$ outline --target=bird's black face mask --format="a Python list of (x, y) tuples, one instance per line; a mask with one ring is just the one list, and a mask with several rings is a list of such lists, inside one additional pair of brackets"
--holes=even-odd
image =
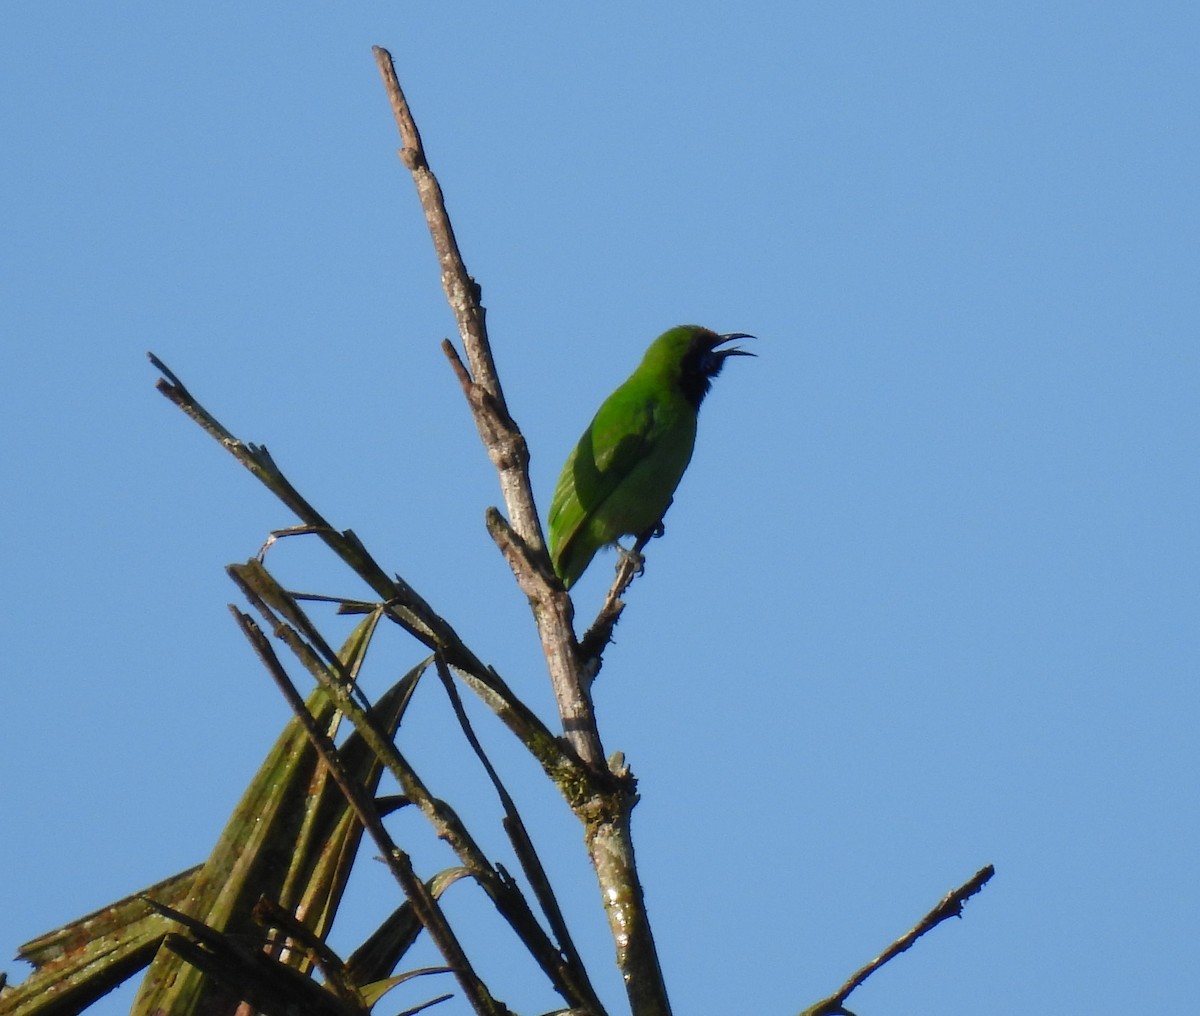
[(681, 372), (681, 385), (684, 395), (694, 407), (698, 408), (711, 387), (711, 380), (720, 373), (727, 358), (731, 356), (753, 356), (757, 354), (739, 348), (717, 349), (723, 343), (739, 339), (755, 337), (746, 333), (731, 333), (720, 335), (711, 332), (698, 335), (683, 362)]

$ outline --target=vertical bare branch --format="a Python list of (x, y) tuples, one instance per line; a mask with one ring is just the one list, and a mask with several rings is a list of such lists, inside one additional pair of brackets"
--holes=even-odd
[(505, 403), (487, 335), (479, 287), (469, 275), (454, 236), (441, 189), (428, 163), (420, 135), (398, 80), (390, 53), (376, 46), (373, 50), (402, 140), (401, 159), (412, 175), (441, 269), (443, 287), (457, 323), (468, 360), (465, 366), (449, 341), (442, 344), (467, 399), (482, 440), (497, 470), (510, 522), (499, 528), (489, 512), (489, 529), (499, 542), (498, 530), (505, 529), (505, 554), (530, 602), (535, 617), (566, 737), (581, 758), (598, 770), (603, 766), (604, 752), (594, 718), (574, 634), (572, 602), (551, 572), (528, 473), (528, 448)]
[(489, 454), (499, 473), (504, 499), (515, 529), (529, 546), (540, 551), (545, 546), (527, 473), (528, 450), (508, 411), (488, 341), (480, 288), (468, 273), (457, 244), (438, 181), (428, 165), (421, 138), (396, 75), (390, 54), (380, 47), (373, 48), (402, 141), (400, 157), (412, 175), (439, 262), (442, 284), (461, 336), (470, 371), (472, 409)]
[(561, 788), (585, 828), (585, 840), (600, 887), (632, 1011), (637, 1016), (668, 1016), (670, 1009), (636, 869), (629, 820), (637, 798), (635, 782), (627, 770), (609, 771), (587, 687), (591, 680), (574, 634), (572, 601), (551, 571), (529, 481), (527, 447), (503, 400), (487, 338), (479, 287), (468, 274), (455, 242), (441, 190), (430, 168), (410, 110), (403, 94), (389, 52), (376, 46), (374, 52), (402, 139), (401, 159), (411, 172), (441, 266), (443, 286), (458, 324), (468, 362), (465, 366), (450, 343), (442, 344), (463, 390), (488, 453), (498, 471), (510, 522), (492, 508), (487, 515), (487, 525), (528, 599), (536, 621), (566, 739), (591, 771), (585, 785)]

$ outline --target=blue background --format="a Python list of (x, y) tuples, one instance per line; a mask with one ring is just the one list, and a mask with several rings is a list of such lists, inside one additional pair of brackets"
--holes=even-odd
[[(0, 952), (203, 858), (288, 712), (225, 612), (236, 592), (221, 570), (293, 518), (153, 388), (152, 348), (239, 437), (265, 443), (311, 502), (420, 590), (544, 716), (552, 706), (528, 610), (481, 522), (500, 492), (437, 342), (454, 328), (369, 46), (391, 48), (484, 302), (510, 406), (529, 441), (543, 511), (562, 460), (601, 399), (628, 374), (653, 336), (680, 321), (756, 333), (759, 359), (732, 361), (703, 409), (697, 453), (608, 655), (596, 697), (607, 750), (624, 750), (642, 785), (634, 832), (676, 1011), (791, 1013), (825, 995), (985, 862), (999, 872), (980, 897), (850, 998), (858, 1013), (1183, 1012), (1195, 1006), (1198, 674), (1198, 81), (1194, 3), (608, 4), (596, 11), (544, 5), (16, 4), (0, 12), (0, 382), (3, 386), (4, 737), (0, 738)], [(623, 995), (575, 821), (493, 722), (478, 718), (527, 811), (604, 996), (619, 1013)], [(404, 741), (436, 792), (461, 806), (494, 856), (507, 860), (493, 799), (462, 753), (432, 682), (416, 702)], [(557, 1005), (468, 885), (446, 897), (500, 997), (523, 1013)], [(363, 595), (312, 541), (287, 540), (268, 561), (296, 589)], [(346, 951), (392, 908), (396, 891), (370, 862), (352, 886), (333, 944)], [(366, 683), (376, 693), (422, 655), (389, 631)], [(426, 875), (452, 862), (413, 816), (393, 824)], [(580, 624), (592, 615), (612, 572), (609, 554), (576, 587)], [(438, 991), (428, 980), (384, 1000), (392, 1012)], [(126, 1011), (127, 989), (96, 1010)]]

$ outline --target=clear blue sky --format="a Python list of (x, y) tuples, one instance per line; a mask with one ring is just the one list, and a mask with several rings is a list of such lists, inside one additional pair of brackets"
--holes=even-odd
[[(543, 712), (550, 700), (526, 606), (481, 524), (499, 491), (437, 342), (454, 330), (369, 46), (393, 50), (472, 270), (481, 283), (510, 406), (527, 435), (543, 509), (562, 459), (603, 396), (629, 373), (651, 337), (680, 321), (756, 333), (759, 359), (732, 362), (705, 404), (697, 453), (619, 631), (596, 694), (608, 750), (624, 750), (643, 789), (635, 824), (646, 887), (678, 1013), (792, 1013), (829, 991), (986, 861), (999, 871), (981, 897), (852, 997), (859, 1013), (1184, 1012), (1195, 1006), (1200, 472), (1198, 10), (1194, 3), (606, 4), (600, 12), (511, 5), (78, 4), (21, 2), (0, 12), (0, 377), (3, 385), (5, 733), (0, 740), (0, 963), (28, 938), (202, 859), (287, 712), (227, 616), (225, 564), (247, 558), (289, 515), (152, 388), (151, 348), (241, 437), (266, 444), (312, 502), (425, 594)], [(563, 896), (615, 1010), (622, 995), (574, 820), (541, 788), (526, 792)], [(444, 709), (431, 685), (406, 736), (438, 793), (482, 814), (481, 837), (504, 859), (493, 806), (441, 737)], [(292, 540), (270, 560), (296, 588), (361, 592), (315, 548)], [(333, 944), (344, 948), (392, 907), (393, 888), (374, 870), (354, 887)], [(493, 959), (483, 964), (508, 1004), (531, 1014), (555, 1006), (534, 975)], [(372, 678), (377, 690), (421, 654), (391, 635)], [(448, 862), (405, 817), (396, 822), (427, 874)], [(579, 616), (590, 617), (611, 571), (605, 557), (578, 587)], [(535, 776), (514, 752), (500, 750), (517, 788)], [(478, 913), (468, 886), (451, 901), (463, 921)], [(123, 1012), (127, 993), (97, 1011)]]

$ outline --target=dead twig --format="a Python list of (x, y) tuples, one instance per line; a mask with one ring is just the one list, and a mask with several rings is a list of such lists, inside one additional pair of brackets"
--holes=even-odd
[(980, 870), (968, 881), (942, 898), (935, 907), (907, 932), (899, 937), (878, 956), (853, 974), (834, 995), (800, 1012), (800, 1016), (853, 1016), (844, 1007), (844, 1003), (851, 993), (877, 970), (913, 945), (921, 937), (948, 918), (961, 916), (965, 901), (980, 891), (995, 873), (994, 867), (989, 864)]

